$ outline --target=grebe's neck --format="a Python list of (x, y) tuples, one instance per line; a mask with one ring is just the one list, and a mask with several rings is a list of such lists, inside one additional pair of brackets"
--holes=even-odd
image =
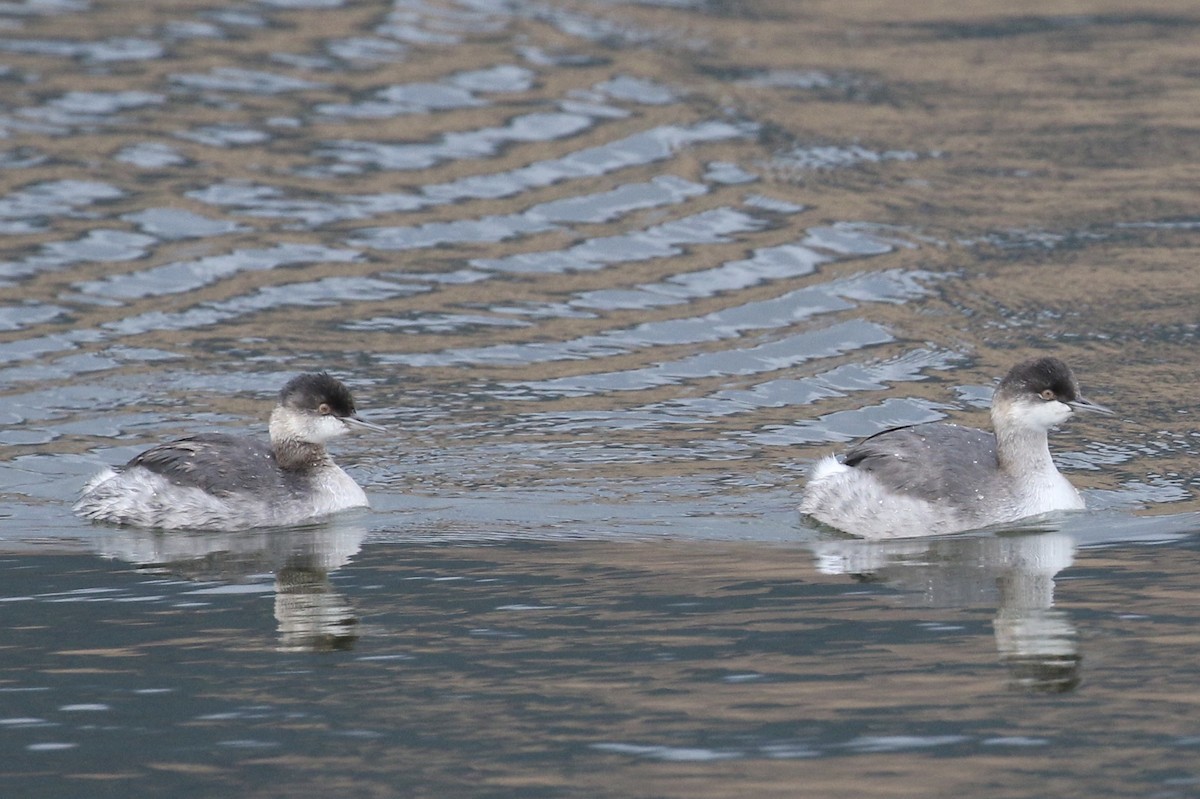
[(1048, 426), (1031, 422), (1028, 412), (1017, 418), (996, 413), (993, 408), (993, 422), (995, 426), (998, 465), (1011, 481), (1015, 516), (1029, 516), (1051, 511), (1084, 508), (1084, 502), (1077, 490), (1058, 470), (1052, 459), (1048, 445)]
[(997, 443), (997, 458), (1002, 469), (1018, 478), (1029, 475), (1048, 474), (1057, 474), (1048, 446), (1048, 431), (1071, 415), (1070, 407), (1062, 403), (1054, 402), (1014, 400), (1004, 392), (998, 391), (993, 399), (991, 418)]
[(1012, 425), (998, 425), (994, 428), (997, 442), (997, 458), (1001, 469), (1017, 477), (1057, 472), (1049, 450), (1047, 431)]
[(269, 424), (269, 434), (276, 461), (280, 468), (290, 471), (300, 471), (309, 470), (332, 462), (324, 445), (305, 440), (304, 433), (296, 423), (296, 413), (287, 408), (277, 407), (272, 412)]

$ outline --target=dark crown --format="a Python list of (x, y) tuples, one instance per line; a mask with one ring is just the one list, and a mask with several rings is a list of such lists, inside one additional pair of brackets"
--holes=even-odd
[(998, 391), (1009, 395), (1032, 394), (1039, 394), (1048, 389), (1054, 392), (1056, 399), (1065, 402), (1078, 400), (1079, 388), (1071, 369), (1061, 360), (1050, 356), (1024, 361), (1011, 368), (1000, 384)]
[(341, 382), (325, 372), (301, 374), (291, 379), (280, 392), (279, 404), (299, 410), (314, 412), (323, 404), (328, 404), (333, 415), (340, 417), (347, 417), (355, 415), (355, 404), (349, 389)]

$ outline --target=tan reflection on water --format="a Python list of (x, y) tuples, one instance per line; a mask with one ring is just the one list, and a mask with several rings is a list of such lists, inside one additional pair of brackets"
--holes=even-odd
[[(126, 192), (5, 241), (24, 274), (5, 290), (12, 307), (60, 307), (59, 316), (0, 333), (0, 345), (53, 336), (42, 355), (46, 387), (180, 369), (215, 373), (253, 363), (293, 369), (325, 364), (372, 381), (367, 400), (377, 407), (448, 407), (460, 433), (533, 412), (545, 418), (659, 407), (786, 378), (808, 379), (843, 364), (886, 362), (925, 345), (942, 352), (952, 385), (986, 385), (1016, 358), (1047, 346), (1077, 366), (1086, 389), (1130, 420), (1120, 425), (1075, 425), (1062, 439), (1067, 450), (1098, 439), (1122, 454), (1105, 469), (1075, 474), (1089, 488), (1167, 483), (1179, 501), (1189, 470), (1194, 331), (1193, 231), (1153, 225), (1192, 214), (1197, 140), (1190, 132), (1199, 91), (1189, 74), (1198, 30), (1188, 3), (1157, 3), (1136, 13), (1064, 2), (1038, 7), (1038, 17), (1002, 14), (986, 3), (881, 8), (876, 4), (748, 3), (697, 6), (524, 4), (455, 17), (453, 3), (417, 6), (412, 23), (457, 44), (411, 45), (348, 61), (328, 55), (358, 36), (387, 42), (386, 4), (329, 9), (255, 8), (256, 28), (186, 4), (115, 4), (14, 20), (21, 41), (117, 43), (132, 32), (164, 49), (163, 58), (55, 57), (18, 48), (4, 57), (17, 79), (8, 95), (6, 150), (36, 162), (0, 173), (0, 194), (49, 181), (96, 180)], [(870, 270), (940, 272), (925, 296), (901, 302), (853, 301), (849, 309), (726, 340), (652, 344), (582, 359), (389, 367), (389, 359), (506, 344), (561, 342), (707, 315)], [(318, 210), (523, 170), (657, 129), (749, 120), (760, 132), (681, 147), (668, 158), (510, 192), (312, 225), (213, 200), (213, 187), (259, 186), (293, 210), (305, 202)], [(656, 307), (531, 316), (511, 309), (551, 309), (597, 290), (632, 289), (745, 258), (752, 251), (794, 242), (816, 227), (841, 222), (883, 223), (901, 245), (882, 257), (839, 257), (810, 273)], [(806, 404), (764, 404), (686, 424), (584, 432), (609, 447), (734, 448), (724, 471), (806, 461), (830, 447), (764, 445), (742, 436), (877, 403), (890, 396), (918, 397), (968, 422), (942, 379), (834, 394)], [(879, 325), (891, 340), (854, 344), (788, 368), (730, 372), (532, 403), (497, 398), (497, 386), (643, 369), (860, 319)], [(684, 202), (529, 234), (394, 252), (350, 245), (364, 230), (498, 219), (553, 201), (649, 182), (666, 173), (706, 188)], [(477, 280), (432, 283), (482, 260), (555, 251), (723, 208), (757, 214), (760, 225), (716, 241), (590, 271), (489, 275)], [(433, 146), (572, 103), (609, 105), (579, 133), (507, 145), (413, 170), (373, 169), (344, 160), (348, 146)], [(98, 300), (77, 287), (113, 275), (285, 245), (320, 245), (347, 255), (230, 272), (183, 292)], [(233, 233), (147, 241), (118, 260), (75, 259), (47, 269), (35, 264), (101, 229), (137, 233), (130, 215), (149, 208), (181, 209), (238, 227)], [(476, 90), (472, 104), (456, 109), (355, 120), (322, 108), (377, 101), (393, 86), (451, 85), (458, 75), (508, 64), (529, 72), (529, 85)], [(711, 466), (687, 454), (650, 463), (588, 464), (590, 475), (703, 473)], [(463, 317), (496, 321), (481, 327), (348, 329), (346, 320)], [(142, 92), (120, 110), (89, 112), (77, 93)], [(215, 124), (258, 132), (227, 147), (199, 142), (192, 135)], [(147, 143), (169, 147), (181, 162), (133, 165), (122, 154)], [(608, 94), (613, 78), (655, 82), (668, 95)], [(239, 397), (204, 397), (217, 410), (254, 418), (258, 406)], [(725, 184), (707, 178), (717, 162), (735, 165), (759, 181)], [(786, 214), (757, 211), (744, 203), (754, 194), (806, 208)], [(540, 442), (550, 423), (536, 434), (510, 427), (501, 439), (521, 447)], [(98, 442), (58, 436), (42, 451), (80, 451)], [(262, 90), (231, 69), (265, 73), (281, 87)], [(148, 347), (187, 359), (145, 362), (133, 352)], [(424, 443), (436, 451), (456, 450), (456, 439), (433, 433)], [(178, 36), (180, 23), (210, 25), (218, 34)], [(1138, 453), (1148, 438), (1153, 462)], [(29, 360), (10, 362), (19, 377)]]
[[(198, 3), (105, 3), (64, 12), (5, 17), (5, 41), (118, 45), (130, 36), (163, 47), (161, 57), (123, 58), (4, 49), (0, 199), (55, 181), (90, 181), (124, 193), (90, 201), (80, 184), (5, 227), (0, 352), (6, 435), (45, 433), (45, 440), (6, 440), (8, 457), (77, 455), (193, 429), (198, 408), (245, 427), (266, 416), (271, 376), (324, 365), (354, 380), (360, 403), (402, 431), (394, 442), (348, 441), (339, 450), (378, 496), (417, 494), (453, 501), (487, 490), (529, 502), (527, 489), (568, 485), (632, 496), (682, 485), (674, 499), (702, 493), (733, 504), (794, 490), (804, 464), (882, 418), (853, 415), (895, 400), (977, 425), (983, 420), (954, 389), (987, 386), (1017, 358), (1048, 348), (1074, 365), (1089, 396), (1120, 411), (1118, 421), (1075, 420), (1054, 446), (1096, 468), (1071, 470), (1074, 482), (1165, 513), (1195, 510), (1196, 260), (1200, 22), (1192, 2), (1047, 2), (1010, 10), (991, 2), (514, 3), (472, 14), (450, 0), (402, 7), (364, 1), (331, 10), (241, 6), (239, 24)], [(654, 646), (712, 645), (730, 672), (774, 672), (804, 680), (686, 683), (669, 660), (588, 664), (552, 612), (524, 617), (559, 636), (547, 656), (579, 675), (518, 693), (540, 712), (523, 713), (497, 677), (405, 673), (438, 701), (406, 704), (414, 722), (464, 735), (503, 729), (514, 752), (536, 750), (536, 736), (589, 741), (579, 714), (553, 730), (528, 728), (553, 703), (607, 713), (621, 742), (692, 741), (697, 718), (723, 731), (745, 725), (831, 725), (866, 708), (911, 715), (914, 723), (974, 723), (980, 735), (1092, 737), (958, 758), (879, 752), (869, 757), (741, 757), (699, 767), (611, 753), (616, 768), (526, 772), (519, 763), (462, 764), (461, 753), (364, 743), (361, 758), (255, 757), (253, 763), (304, 775), (309, 796), (357, 789), (385, 796), (397, 773), (460, 785), (599, 795), (743, 796), (968, 795), (983, 782), (1000, 794), (1086, 795), (1147, 787), (1132, 775), (1175, 754), (1164, 739), (1192, 737), (1196, 692), (1161, 663), (1194, 661), (1195, 635), (1177, 609), (1196, 604), (1168, 550), (1148, 550), (1138, 567), (1170, 576), (1163, 587), (1107, 584), (1087, 575), (1056, 584), (1001, 575), (994, 606), (921, 608), (937, 624), (974, 620), (987, 635), (820, 650), (729, 651), (738, 630), (802, 638), (822, 625), (912, 624), (912, 605), (852, 595), (851, 577), (818, 570), (809, 552), (738, 543), (605, 542), (503, 551), (509, 569), (563, 583), (544, 599), (561, 606), (588, 601), (604, 625), (593, 646), (628, 646), (620, 602), (635, 593), (720, 600), (699, 631), (679, 616), (653, 624)], [(448, 638), (436, 603), (424, 608), (434, 629), (370, 627), (372, 613), (402, 614), (404, 597), (355, 606), (315, 567), (298, 574), (280, 566), (273, 639), (249, 641), (223, 626), (201, 641), (163, 641), (222, 663), (222, 647), (335, 648), (373, 634), (506, 667), (530, 642), (499, 637)], [(832, 228), (891, 248), (870, 256), (824, 249), (815, 268), (643, 306), (626, 295), (679, 288), (679, 277), (730, 265)], [(328, 104), (372, 103), (392, 86), (440, 85), (504, 64), (529, 70), (530, 85), (476, 92), (460, 107), (360, 119), (321, 110)], [(1010, 687), (1030, 626), (1028, 613), (1082, 658), (1083, 694), (1033, 698)], [(651, 184), (667, 176), (701, 188), (590, 220), (548, 222), (529, 213), (549, 203)], [(819, 292), (862, 276), (894, 276), (910, 293), (838, 293), (822, 311), (764, 320), (753, 310), (806, 289)], [(723, 605), (742, 592), (797, 581), (832, 587), (817, 610), (783, 601), (745, 611)], [(327, 694), (331, 706), (350, 700), (383, 728), (395, 724), (396, 676), (386, 671), (354, 697)], [(502, 348), (606, 340), (615, 331), (634, 341), (601, 354), (540, 360), (504, 359)], [(153, 208), (185, 209), (224, 230), (177, 239), (149, 232), (136, 215)], [(394, 45), (402, 22), (430, 38), (369, 59), (329, 53), (361, 36)], [(382, 168), (368, 159), (401, 148), (437, 150), (420, 169)], [(207, 260), (269, 254), (286, 245), (328, 249), (266, 266)], [(265, 73), (304, 88), (241, 90), (231, 68)], [(87, 93), (140, 92), (119, 109), (90, 113)], [(591, 377), (603, 388), (559, 395), (530, 386)], [(695, 242), (662, 244), (664, 226), (698, 219)], [(184, 290), (154, 283), (152, 270), (176, 264), (191, 276)], [(521, 256), (552, 266), (546, 273), (484, 267)], [(244, 704), (273, 694), (236, 684), (218, 698)], [(589, 244), (602, 251), (573, 272), (552, 269)], [(569, 132), (549, 135), (550, 113), (587, 117)], [(428, 243), (385, 250), (378, 228)], [(604, 261), (619, 245), (650, 247), (662, 253)], [(487, 563), (496, 550), (463, 548), (452, 560)], [(1091, 552), (1088, 565), (1116, 572), (1132, 565)], [(1149, 631), (1121, 615), (1133, 606), (1157, 618)], [(1095, 730), (1095, 695), (1119, 728)], [(627, 304), (586, 305), (596, 292), (620, 292)], [(180, 35), (179, 23), (211, 25), (218, 35)], [(751, 320), (708, 336), (744, 305)], [(167, 773), (205, 766), (163, 761), (148, 766)], [(793, 362), (768, 347), (796, 341)], [(875, 369), (852, 388), (845, 370)], [(478, 151), (446, 155), (463, 138)], [(718, 213), (732, 232), (711, 231)]]

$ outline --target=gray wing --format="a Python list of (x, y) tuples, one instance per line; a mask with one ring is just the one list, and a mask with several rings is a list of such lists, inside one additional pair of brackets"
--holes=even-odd
[(243, 492), (264, 492), (289, 488), (287, 477), (278, 466), (271, 448), (263, 442), (254, 439), (224, 434), (201, 434), (153, 447), (130, 460), (126, 468), (141, 467), (161, 475), (176, 485), (196, 487), (215, 494), (224, 495)]
[(867, 438), (849, 449), (843, 459), (846, 465), (869, 472), (880, 482), (896, 492), (960, 506), (969, 506), (977, 503), (980, 494), (988, 492), (994, 484), (998, 468), (995, 436), (987, 431), (945, 423), (930, 423), (891, 429)]

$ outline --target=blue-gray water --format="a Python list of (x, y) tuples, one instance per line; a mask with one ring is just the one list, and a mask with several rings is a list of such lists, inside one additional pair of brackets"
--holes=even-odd
[[(1196, 466), (1197, 200), (1200, 16), (1188, 2), (1108, 3), (1084, 14), (1064, 0), (1013, 13), (979, 1), (936, 7), (867, 3), (276, 0), (228, 4), (31, 1), (0, 5), (0, 796), (837, 797), (1200, 796)], [(816, 458), (889, 425), (940, 419), (983, 425), (991, 382), (1017, 359), (1049, 351), (1075, 366), (1087, 395), (1120, 411), (1116, 419), (1077, 419), (1053, 438), (1054, 453), (1092, 509), (1019, 529), (879, 545), (807, 527), (794, 511), (806, 467)], [(277, 388), (293, 373), (325, 367), (352, 384), (364, 415), (394, 432), (338, 441), (337, 457), (368, 490), (374, 507), (312, 528), (198, 535), (93, 527), (70, 516), (70, 502), (90, 474), (171, 436), (216, 429), (261, 434)]]

